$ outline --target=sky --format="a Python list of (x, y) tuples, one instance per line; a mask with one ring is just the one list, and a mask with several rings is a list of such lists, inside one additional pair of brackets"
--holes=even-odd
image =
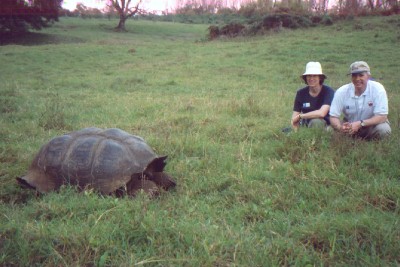
[[(174, 8), (174, 6), (175, 0), (142, 0), (142, 4), (140, 7), (148, 11), (163, 11), (167, 9), (170, 10)], [(102, 0), (63, 0), (63, 8), (73, 11), (78, 3), (81, 3), (87, 7), (102, 9), (104, 8), (106, 4), (106, 0), (100, 1)], [(130, 6), (134, 6), (136, 2), (133, 0)]]

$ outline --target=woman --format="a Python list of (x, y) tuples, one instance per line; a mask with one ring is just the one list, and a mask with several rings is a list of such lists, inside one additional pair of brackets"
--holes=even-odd
[(294, 103), (291, 125), (294, 130), (298, 129), (300, 125), (310, 127), (324, 127), (329, 125), (329, 110), (334, 94), (334, 90), (328, 86), (324, 85), (324, 81), (327, 77), (323, 74), (321, 64), (318, 62), (307, 62), (305, 73), (301, 76), (307, 85), (307, 86), (297, 91), (296, 97)]

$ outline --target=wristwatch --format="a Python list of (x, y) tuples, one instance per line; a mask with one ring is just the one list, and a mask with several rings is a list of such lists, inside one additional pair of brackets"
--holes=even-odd
[(363, 120), (359, 121), (361, 122), (361, 127), (365, 127), (366, 126), (364, 121)]

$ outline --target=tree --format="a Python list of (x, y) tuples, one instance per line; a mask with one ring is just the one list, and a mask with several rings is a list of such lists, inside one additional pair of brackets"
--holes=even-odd
[(58, 21), (58, 11), (61, 7), (62, 0), (1, 0), (0, 9), (0, 32), (21, 32), (29, 30), (31, 28), (38, 30), (49, 25), (49, 22)]
[(116, 30), (121, 31), (126, 31), (125, 24), (126, 20), (130, 17), (144, 11), (139, 8), (139, 7), (142, 2), (142, 0), (138, 0), (138, 1), (134, 7), (130, 8), (131, 3), (132, 5), (132, 0), (108, 0), (108, 5), (116, 10), (119, 16), (119, 23), (117, 27), (116, 26)]

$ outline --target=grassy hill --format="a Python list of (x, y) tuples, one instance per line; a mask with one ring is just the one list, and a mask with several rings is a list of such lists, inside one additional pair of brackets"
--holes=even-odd
[[(63, 18), (52, 27), (23, 39), (4, 39), (0, 51), (0, 264), (6, 266), (397, 266), (400, 262), (400, 229), (399, 225), (400, 201), (400, 151), (399, 134), (400, 116), (399, 69), (400, 16), (349, 19), (332, 26), (279, 32), (252, 38), (222, 39), (210, 42), (206, 41), (207, 25), (141, 21), (127, 21), (128, 33), (115, 33), (116, 20), (87, 20)], [(30, 163), (42, 144), (63, 133), (91, 126), (106, 128), (116, 127), (143, 137), (160, 154), (170, 155), (166, 170), (177, 179), (178, 187), (154, 200), (141, 195), (134, 199), (101, 196), (93, 192), (77, 192), (74, 188), (66, 187), (59, 192), (42, 195), (17, 187), (15, 177), (26, 173)], [(368, 142), (340, 137), (332, 133), (309, 130), (287, 135), (280, 130), (289, 124), (295, 92), (304, 85), (300, 77), (308, 61), (320, 61), (328, 78), (325, 83), (336, 89), (351, 80), (346, 75), (349, 65), (356, 60), (365, 60), (370, 64), (373, 77), (385, 86), (389, 99), (389, 118), (393, 132), (390, 139), (379, 142)]]

